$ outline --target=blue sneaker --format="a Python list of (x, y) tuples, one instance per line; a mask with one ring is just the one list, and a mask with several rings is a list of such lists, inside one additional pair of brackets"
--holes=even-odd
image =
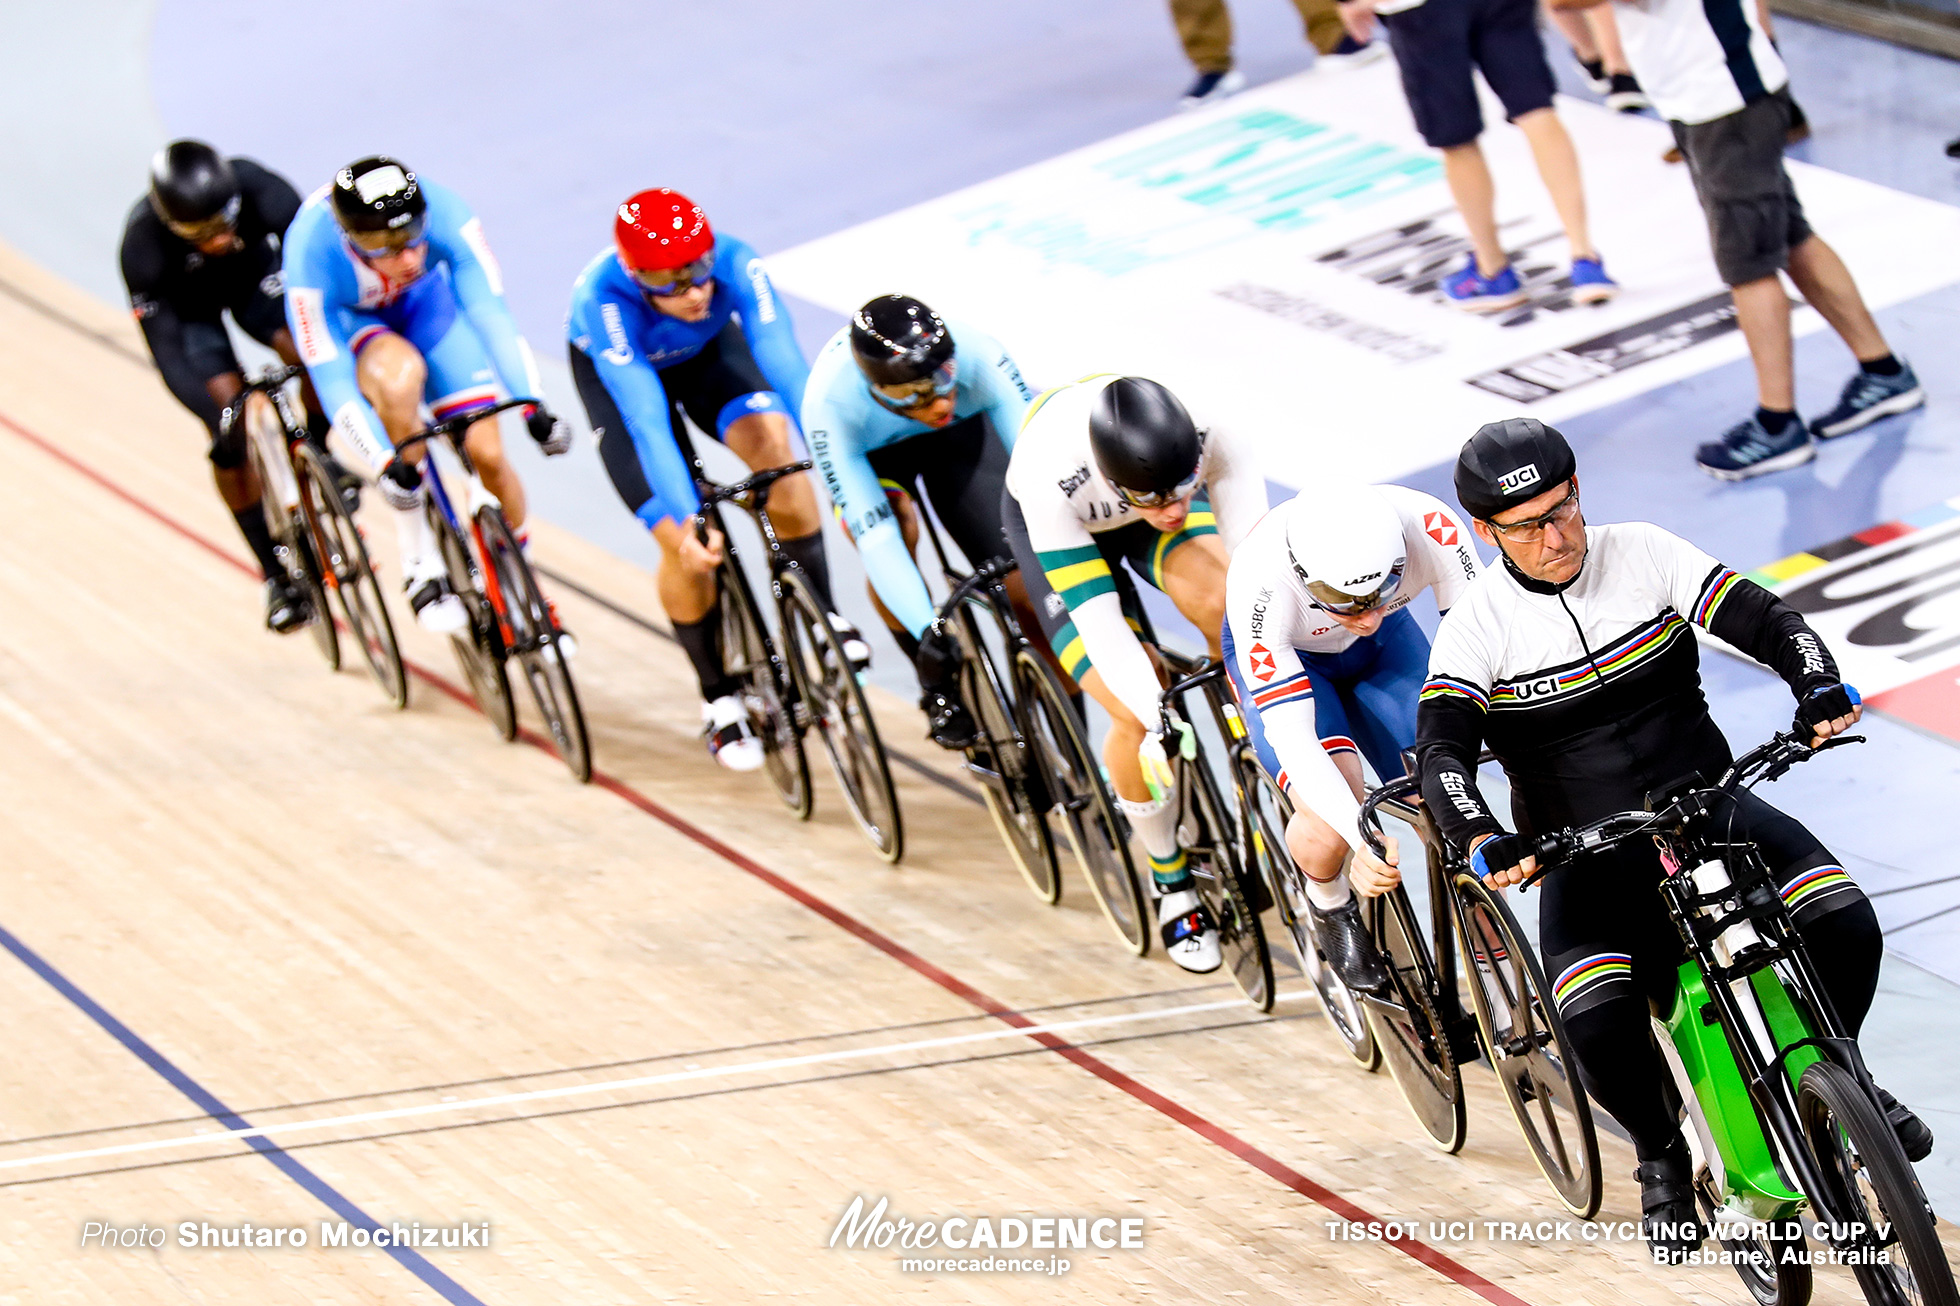
[(1885, 416), (1906, 412), (1925, 404), (1925, 393), (1910, 365), (1901, 360), (1901, 371), (1895, 376), (1880, 376), (1861, 370), (1846, 383), (1837, 406), (1810, 425), (1810, 432), (1819, 439), (1831, 439), (1853, 432)]
[(1621, 287), (1605, 273), (1600, 258), (1573, 258), (1570, 271), (1571, 297), (1577, 303), (1597, 304), (1605, 302), (1618, 294)]
[(1700, 446), (1695, 460), (1701, 469), (1720, 480), (1737, 481), (1798, 466), (1815, 458), (1816, 448), (1802, 419), (1793, 419), (1779, 436), (1770, 435), (1755, 415), (1725, 432), (1721, 441)]
[(1513, 267), (1508, 264), (1491, 278), (1480, 275), (1474, 254), (1460, 271), (1444, 279), (1442, 289), (1447, 298), (1463, 309), (1474, 312), (1494, 312), (1520, 305), (1528, 299)]

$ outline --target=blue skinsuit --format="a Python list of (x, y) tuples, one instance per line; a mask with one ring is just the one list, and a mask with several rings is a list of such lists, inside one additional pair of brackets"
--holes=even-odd
[[(800, 410), (811, 454), (836, 509), (854, 539), (867, 574), (884, 606), (917, 638), (935, 618), (931, 596), (904, 539), (885, 490), (867, 457), (870, 452), (907, 439), (931, 437), (934, 428), (886, 409), (874, 397), (850, 350), (849, 328), (842, 329), (819, 351)], [(999, 341), (976, 329), (948, 320), (957, 360), (954, 423), (984, 412), (1010, 453), (1034, 396)]]
[(305, 200), (285, 236), (283, 261), (288, 325), (326, 414), (377, 468), (392, 456), (393, 446), (358, 384), (355, 359), (361, 347), (382, 331), (398, 333), (421, 353), (428, 368), (425, 395), (439, 419), (496, 400), (498, 383), (510, 397), (533, 397), (541, 393), (535, 365), (504, 301), (501, 272), (485, 240), (480, 222), (455, 191), (418, 177), (427, 205), (425, 232), (429, 250), (423, 274), (408, 282), (390, 282), (357, 257), (338, 225), (326, 186)]
[(724, 235), (716, 238), (713, 291), (708, 314), (701, 322), (687, 323), (653, 308), (610, 248), (595, 258), (575, 281), (568, 325), (572, 345), (589, 358), (624, 421), (652, 496), (636, 513), (649, 528), (668, 518), (682, 523), (700, 508), (692, 471), (677, 442), (661, 370), (697, 356), (734, 317), (770, 390), (733, 400), (722, 408), (714, 434), (719, 440), (731, 422), (755, 412), (778, 411), (792, 418), (801, 405), (809, 371), (795, 339), (787, 312), (770, 283), (760, 258), (742, 241)]

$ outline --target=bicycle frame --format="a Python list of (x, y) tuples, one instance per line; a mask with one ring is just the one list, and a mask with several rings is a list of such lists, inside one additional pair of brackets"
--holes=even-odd
[[(1460, 861), (1423, 807), (1409, 800), (1419, 795), (1419, 779), (1407, 774), (1375, 789), (1364, 802), (1360, 819), (1365, 829), (1373, 813), (1382, 810), (1413, 827), (1424, 845), (1430, 907), (1429, 938), (1436, 982), (1431, 992), (1444, 1028), (1437, 1033), (1444, 1038), (1470, 1017), (1462, 1008), (1459, 986), (1454, 982), (1457, 973), (1456, 936), (1463, 923), (1455, 917), (1460, 909), (1450, 882), (1453, 870)], [(1387, 909), (1407, 914), (1401, 925), (1412, 938), (1422, 936), (1412, 916), (1413, 906), (1404, 895), (1390, 894)], [(1364, 1004), (1399, 1010), (1400, 1004), (1388, 995), (1356, 994)], [(1493, 757), (1486, 752), (1479, 762)]]
[(466, 528), (443, 476), (438, 455), (431, 448), (423, 461), (424, 481), (432, 502), (458, 536), (467, 535), (475, 545), (474, 565), (479, 584), (496, 618), (504, 645), (512, 653), (528, 651), (516, 649), (496, 570), (483, 561), (490, 556), (474, 514), (485, 505), (501, 507), (496, 498), (481, 481), (464, 441), (454, 429), (460, 423), (465, 431), (468, 425), (495, 416), (508, 409), (532, 404), (537, 401), (520, 397), (451, 418), (406, 441), (396, 450), (398, 459), (411, 443), (423, 443), (425, 447), (439, 440), (456, 459), (467, 479), (470, 511)]

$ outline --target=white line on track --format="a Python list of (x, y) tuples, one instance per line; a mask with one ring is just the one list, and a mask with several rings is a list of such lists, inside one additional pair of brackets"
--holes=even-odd
[[(1242, 998), (1222, 1001), (1000, 1029), (864, 1048), (823, 1052), (723, 1066), (695, 1068), (674, 1072), (251, 1127), (0, 1160), (0, 1171), (249, 1139), (589, 1095), (629, 1089), (753, 1073), (1048, 1034), (1245, 1007)], [(1277, 994), (1276, 1001), (1288, 1001), (1313, 991), (1302, 989)]]

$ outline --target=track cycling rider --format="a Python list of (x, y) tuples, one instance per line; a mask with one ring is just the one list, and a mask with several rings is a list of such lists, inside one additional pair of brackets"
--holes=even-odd
[[(424, 512), (420, 464), (428, 452), (420, 445), (396, 461), (394, 444), (420, 430), (425, 399), (439, 421), (497, 402), (499, 382), (510, 397), (535, 397), (541, 392), (535, 365), (504, 301), (501, 273), (478, 219), (456, 192), (420, 177), (391, 156), (369, 156), (347, 166), (302, 205), (287, 234), (284, 256), (288, 322), (322, 403), (342, 435), (379, 474), (378, 488), (394, 512), (401, 541), (405, 592), (420, 625), (441, 633), (459, 632), (468, 621)], [(464, 443), (488, 491), (496, 495), (521, 544), (528, 547), (523, 486), (504, 456), (498, 422), (490, 417), (468, 427)], [(527, 430), (548, 456), (570, 449), (571, 428), (540, 405), (526, 412)], [(558, 645), (568, 656), (573, 648), (567, 636)]]
[[(1531, 836), (1645, 806), (1647, 795), (1695, 774), (1712, 783), (1734, 759), (1702, 693), (1693, 623), (1773, 669), (1797, 696), (1795, 728), (1816, 744), (1855, 725), (1862, 708), (1820, 639), (1793, 608), (1681, 538), (1646, 522), (1587, 526), (1581, 512), (1575, 459), (1562, 434), (1534, 419), (1516, 418), (1483, 426), (1463, 447), (1455, 472), (1456, 491), (1480, 538), (1498, 548), (1504, 561), (1471, 586), (1439, 628), (1418, 715), (1419, 765), (1425, 802), (1447, 838), (1472, 850), (1472, 867), (1496, 885), (1514, 884), (1535, 870)], [(1659, 1259), (1671, 1259), (1700, 1245), (1688, 1152), (1664, 1093), (1667, 1075), (1650, 1029), (1648, 1000), (1670, 996), (1683, 947), (1657, 890), (1662, 868), (1652, 848), (1628, 844), (1547, 879), (1540, 909), (1540, 949), (1586, 1090), (1624, 1126), (1635, 1143), (1648, 1241)], [(1874, 997), (1884, 941), (1869, 900), (1807, 828), (1746, 790), (1733, 795), (1735, 833), (1759, 846), (1846, 1030), (1856, 1036)], [(1518, 834), (1505, 832), (1475, 786), (1476, 758), (1487, 741), (1510, 777)], [(1880, 1089), (1886, 1112), (1909, 1158), (1923, 1159), (1933, 1143), (1928, 1126)]]
[(1179, 742), (1158, 737), (1161, 665), (1138, 634), (1143, 611), (1124, 565), (1159, 588), (1204, 635), (1212, 657), (1219, 657), (1228, 553), (1268, 508), (1265, 485), (1248, 454), (1224, 433), (1200, 430), (1172, 392), (1153, 380), (1102, 373), (1046, 392), (1030, 411), (1010, 461), (1002, 518), (1038, 619), (1064, 668), (1112, 717), (1102, 756), (1120, 805), (1148, 854), (1157, 891), (1159, 931), (1174, 963), (1197, 974), (1215, 970), (1222, 960), (1217, 926), (1198, 898), (1185, 851), (1177, 841), (1175, 793), (1167, 755)]
[[(657, 583), (662, 606), (699, 679), (706, 746), (724, 768), (747, 772), (763, 765), (764, 750), (722, 656), (715, 570), (724, 556), (718, 531), (701, 543), (692, 523), (700, 505), (690, 461), (680, 447), (685, 419), (723, 442), (754, 471), (791, 463), (793, 416), (801, 405), (809, 371), (759, 256), (743, 241), (714, 232), (701, 208), (679, 192), (658, 188), (636, 192), (615, 211), (613, 246), (593, 258), (574, 283), (569, 325), (571, 370), (613, 487), (662, 548)], [(853, 665), (863, 668), (870, 654), (854, 628), (834, 611), (815, 488), (801, 474), (776, 482), (767, 509), (783, 548), (810, 581)]]
[[(977, 728), (957, 689), (958, 647), (951, 634), (935, 626), (935, 607), (915, 559), (919, 531), (914, 500), (922, 493), (970, 563), (1009, 554), (1000, 517), (1009, 457), (1033, 396), (1011, 358), (996, 339), (964, 323), (950, 325), (919, 300), (892, 293), (867, 301), (818, 353), (801, 406), (805, 436), (845, 530), (857, 545), (876, 603), (899, 645), (915, 663), (931, 738), (948, 749), (971, 747)], [(1019, 575), (1008, 578), (1009, 591), (1026, 604)]]
[[(1387, 891), (1399, 882), (1392, 839), (1387, 862), (1377, 858), (1358, 832), (1358, 801), (1364, 795), (1361, 756), (1383, 781), (1403, 774), (1402, 752), (1415, 744), (1417, 703), (1425, 678), (1430, 644), (1406, 606), (1425, 589), (1432, 589), (1438, 609), (1446, 613), (1482, 570), (1467, 533), (1452, 512), (1430, 495), (1399, 486), (1316, 487), (1270, 511), (1232, 554), (1227, 583), (1224, 655), (1261, 763), (1294, 802), (1286, 837), (1289, 851), (1308, 880), (1309, 911), (1318, 951), (1351, 990), (1377, 991), (1389, 977), (1367, 934), (1349, 878), (1366, 897)], [(1352, 849), (1353, 863), (1345, 876), (1342, 863)]]
[[(245, 427), (235, 424), (228, 440), (222, 433), (222, 415), (245, 384), (222, 318), (228, 309), (238, 329), (277, 352), (288, 365), (300, 362), (287, 326), (281, 262), (282, 240), (301, 202), (296, 190), (282, 177), (248, 158), (225, 158), (204, 142), (186, 139), (167, 144), (151, 161), (149, 193), (128, 214), (119, 256), (131, 308), (167, 388), (209, 428), (213, 482), (265, 576), (265, 622), (281, 634), (301, 628), (313, 615), (305, 594), (292, 585), (278, 559), (260, 502), (262, 489), (247, 458)], [(312, 438), (323, 441), (328, 426), (309, 387), (306, 393)]]

